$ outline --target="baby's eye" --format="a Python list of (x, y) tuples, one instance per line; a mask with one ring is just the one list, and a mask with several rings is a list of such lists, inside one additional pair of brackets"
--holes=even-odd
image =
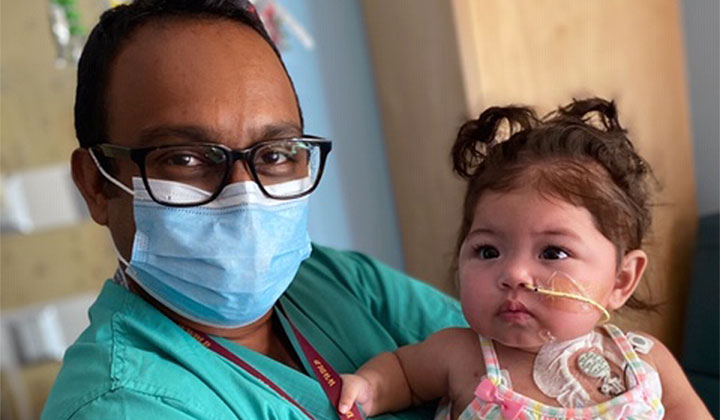
[(567, 258), (570, 256), (568, 252), (558, 247), (552, 246), (547, 246), (541, 253), (540, 258), (544, 259), (553, 260), (559, 260)]
[(498, 250), (495, 247), (487, 245), (480, 245), (482, 246), (477, 246), (473, 248), (475, 256), (481, 259), (491, 259), (498, 258), (500, 254)]

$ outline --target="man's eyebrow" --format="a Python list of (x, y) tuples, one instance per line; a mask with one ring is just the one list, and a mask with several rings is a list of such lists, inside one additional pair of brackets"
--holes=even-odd
[[(181, 139), (193, 142), (204, 142), (215, 143), (219, 142), (222, 137), (219, 133), (204, 127), (192, 125), (161, 125), (142, 130), (139, 136), (139, 141), (145, 144), (162, 143), (164, 139)], [(257, 129), (250, 129), (249, 137), (253, 143), (258, 141), (299, 137), (303, 135), (302, 129), (297, 123), (291, 122), (280, 122), (278, 123), (273, 123), (262, 126)]]
[(158, 126), (140, 131), (139, 140), (144, 143), (148, 142), (149, 143), (161, 141), (164, 138), (172, 138), (174, 139), (181, 138), (185, 140), (196, 142), (217, 142), (218, 138), (218, 134), (204, 128), (197, 126)]
[(258, 128), (257, 130), (251, 130), (250, 134), (250, 138), (256, 141), (279, 139), (285, 139), (303, 136), (303, 131), (299, 124), (292, 122), (280, 122), (278, 123), (271, 123)]

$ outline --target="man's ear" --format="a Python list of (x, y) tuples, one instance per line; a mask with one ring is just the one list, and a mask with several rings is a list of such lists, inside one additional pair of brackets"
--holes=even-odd
[(97, 223), (101, 225), (107, 225), (108, 220), (107, 205), (107, 198), (105, 195), (105, 179), (97, 168), (88, 150), (83, 148), (77, 148), (72, 155), (71, 161), (72, 177), (74, 182), (80, 191), (86, 203), (92, 218)]
[(622, 258), (612, 292), (608, 304), (610, 310), (619, 309), (629, 299), (639, 284), (641, 278), (647, 266), (648, 261), (648, 257), (646, 253), (640, 249), (636, 249), (629, 252)]

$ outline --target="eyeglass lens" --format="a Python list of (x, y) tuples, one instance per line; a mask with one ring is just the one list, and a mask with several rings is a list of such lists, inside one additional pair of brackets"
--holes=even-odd
[[(195, 201), (202, 201), (199, 196), (193, 198), (185, 197), (168, 200), (161, 194), (154, 194), (152, 181), (157, 180), (178, 182), (204, 191), (211, 195), (217, 192), (222, 187), (228, 171), (233, 167), (229, 164), (232, 152), (223, 148), (210, 145), (180, 145), (154, 149), (145, 157), (145, 170), (151, 194), (157, 199), (172, 204), (191, 204)], [(264, 188), (267, 194), (275, 198), (284, 198), (300, 195), (310, 190), (316, 183), (321, 161), (320, 147), (311, 143), (299, 141), (279, 141), (263, 145), (253, 151), (249, 164), (256, 177), (256, 181)]]

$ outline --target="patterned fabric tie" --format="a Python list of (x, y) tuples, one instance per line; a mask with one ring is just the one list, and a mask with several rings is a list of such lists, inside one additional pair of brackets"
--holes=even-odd
[(503, 399), (499, 393), (497, 387), (490, 379), (486, 378), (478, 386), (475, 391), (475, 395), (482, 400), (487, 402), (496, 404), (500, 407), (503, 418), (509, 420), (513, 420), (517, 419), (524, 406), (521, 402), (515, 401), (511, 399)]

